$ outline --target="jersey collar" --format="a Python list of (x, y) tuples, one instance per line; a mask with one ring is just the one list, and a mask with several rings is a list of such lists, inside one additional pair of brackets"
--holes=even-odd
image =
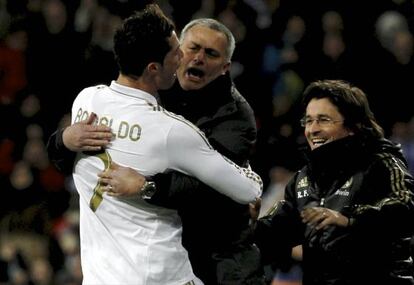
[(137, 98), (142, 99), (154, 105), (158, 105), (157, 99), (152, 95), (149, 93), (139, 89), (133, 88), (123, 85), (120, 84), (115, 81), (112, 81), (110, 87), (113, 91), (130, 96), (136, 97)]

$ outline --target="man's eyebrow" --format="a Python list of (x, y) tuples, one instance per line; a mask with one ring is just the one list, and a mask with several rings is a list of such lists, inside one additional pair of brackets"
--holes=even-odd
[(317, 117), (315, 118), (328, 117), (328, 118), (332, 117), (327, 114), (317, 114), (316, 116), (306, 115), (303, 117), (308, 118)]
[(190, 41), (190, 44), (193, 45), (198, 46), (196, 47), (202, 46), (200, 44), (194, 41)]

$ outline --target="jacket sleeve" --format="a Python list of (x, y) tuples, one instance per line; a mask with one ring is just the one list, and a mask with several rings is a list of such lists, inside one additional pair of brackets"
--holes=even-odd
[(222, 154), (230, 159), (237, 164), (241, 166), (248, 160), (251, 153), (251, 150), (256, 141), (257, 133), (255, 117), (253, 111), (248, 103), (241, 95), (237, 93), (236, 100), (234, 107), (237, 109), (235, 113), (228, 117), (213, 128), (210, 134), (208, 134), (208, 139), (213, 147)]
[(401, 236), (413, 235), (414, 205), (414, 196), (413, 192), (414, 186), (414, 181), (403, 162), (394, 156), (385, 154), (372, 165), (368, 172), (367, 182), (361, 187), (365, 187), (367, 195), (374, 198), (374, 200), (367, 197), (362, 197), (362, 201), (373, 201), (373, 203), (362, 203), (352, 206), (350, 215), (351, 219), (351, 229), (363, 233), (368, 231), (377, 233)]
[(76, 153), (71, 151), (64, 146), (63, 139), (63, 133), (64, 129), (59, 129), (53, 133), (49, 138), (47, 145), (47, 150), (49, 159), (56, 168), (60, 171), (66, 174), (71, 174), (74, 162), (76, 157)]
[(291, 259), (291, 251), (293, 247), (302, 243), (302, 239), (304, 228), (301, 218), (294, 201), (290, 199), (292, 194), (295, 189), (295, 179), (292, 179), (286, 187), (286, 191), (285, 200), (280, 201), (269, 211), (267, 216), (260, 218), (257, 222), (254, 235), (255, 235), (255, 241), (261, 252), (262, 258), (264, 264), (272, 264), (277, 267), (282, 268), (288, 265)]
[(189, 176), (177, 171), (168, 171), (168, 172), (157, 174), (152, 177), (152, 178), (156, 185), (157, 190), (153, 196), (146, 202), (156, 205), (168, 208), (179, 209), (188, 198), (190, 196), (198, 190), (202, 184), (199, 180), (193, 177)]

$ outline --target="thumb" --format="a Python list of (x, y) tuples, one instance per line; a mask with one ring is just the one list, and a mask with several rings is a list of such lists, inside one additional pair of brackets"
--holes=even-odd
[(92, 125), (97, 118), (97, 117), (96, 113), (92, 112), (90, 116), (88, 118), (85, 123), (88, 125)]

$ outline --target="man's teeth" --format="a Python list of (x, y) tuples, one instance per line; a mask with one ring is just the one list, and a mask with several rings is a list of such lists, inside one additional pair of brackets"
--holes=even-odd
[(327, 141), (324, 139), (316, 139), (312, 140), (312, 143), (315, 145), (320, 145), (325, 143)]

